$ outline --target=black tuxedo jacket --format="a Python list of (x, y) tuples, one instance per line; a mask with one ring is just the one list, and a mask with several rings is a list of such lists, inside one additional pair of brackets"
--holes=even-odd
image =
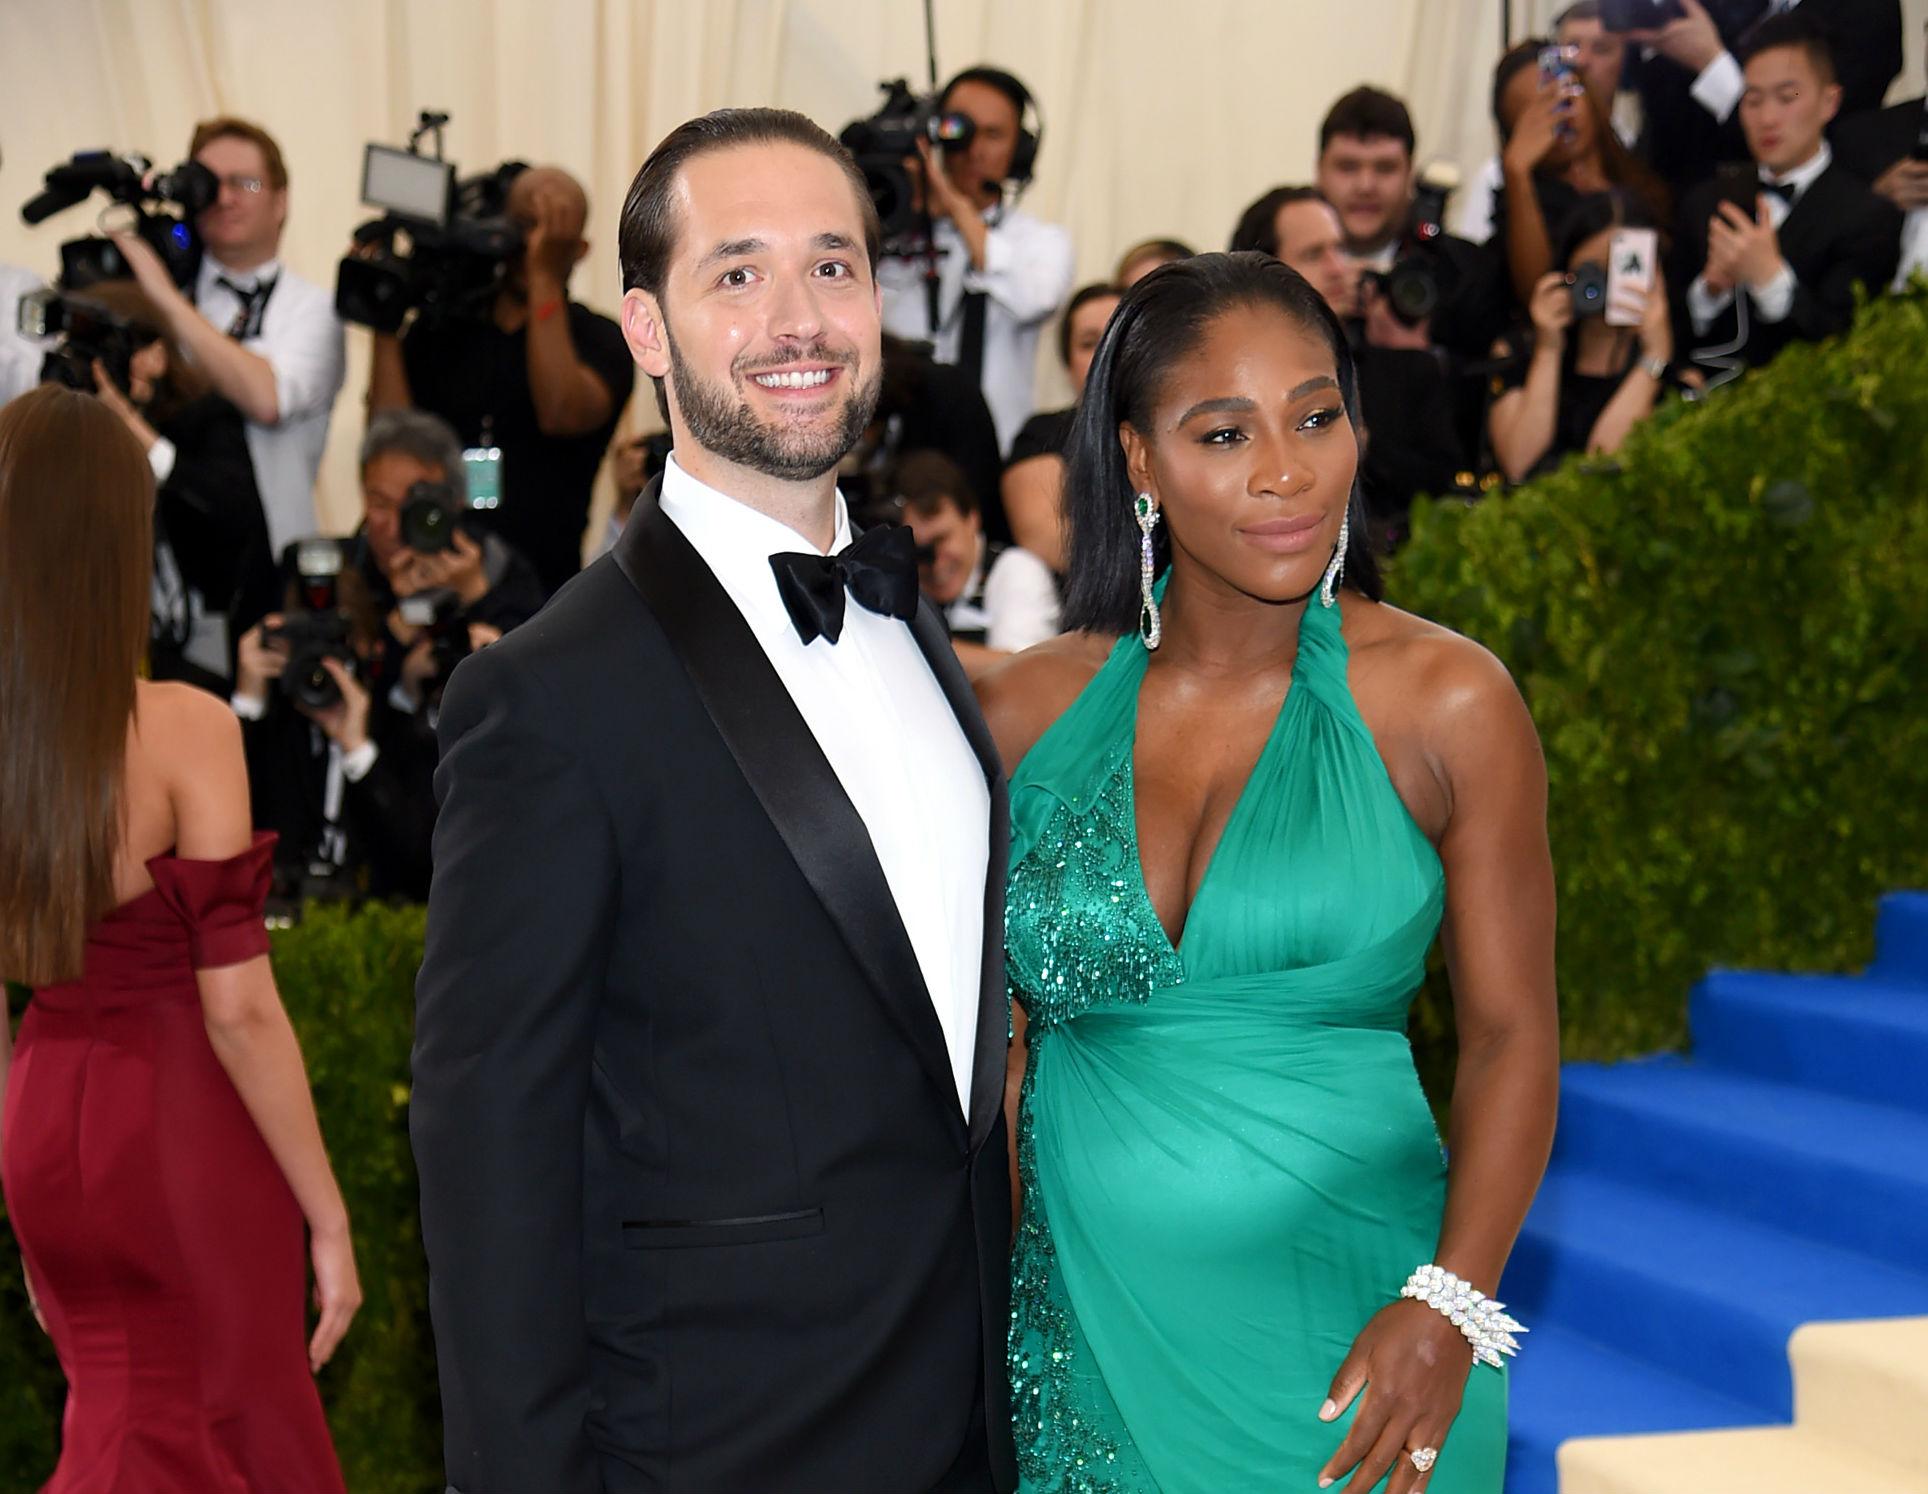
[[(1834, 163), (1812, 183), (1793, 206), (1778, 232), (1782, 254), (1798, 280), (1790, 315), (1772, 324), (1750, 314), (1748, 339), (1741, 353), (1750, 366), (1763, 365), (1791, 341), (1820, 339), (1846, 330), (1852, 319), (1856, 283), (1877, 294), (1891, 282), (1899, 259), (1900, 213)], [(1684, 290), (1706, 265), (1709, 222), (1718, 201), (1718, 184), (1709, 182), (1689, 194), (1683, 207), (1671, 282)], [(1730, 344), (1737, 332), (1736, 314), (1730, 306), (1694, 344), (1712, 346)]]
[[(1643, 57), (1636, 48), (1629, 55), (1627, 81), (1641, 94), (1644, 116), (1639, 151), (1678, 197), (1713, 174), (1718, 162), (1748, 159), (1737, 107), (1724, 122), (1715, 120), (1690, 94), (1694, 73), (1662, 56)], [(1827, 40), (1844, 94), (1838, 121), (1878, 107), (1903, 64), (1901, 5), (1898, 0), (1802, 0), (1797, 13), (1811, 21)], [(1770, 11), (1769, 0), (1703, 0), (1730, 51), (1740, 46), (1748, 30)]]
[(995, 751), (937, 615), (925, 604), (911, 626), (992, 784), (982, 990), (969, 1106), (961, 1109), (940, 1026), (864, 823), (731, 599), (656, 502), (654, 486), (640, 498), (616, 550), (567, 585), (537, 618), (459, 666), (445, 694), (427, 954), (419, 979), (411, 1127), (419, 1167), (451, 1486), (462, 1494), (804, 1494), (1009, 1489), (1016, 1484), (1005, 1374), (1010, 1212), (1002, 1097), (1009, 1021), (1000, 945), (1008, 810)]
[(1914, 153), (1923, 117), (1925, 99), (1918, 97), (1838, 123), (1833, 141), (1836, 163), (1859, 180), (1871, 185), (1891, 166)]

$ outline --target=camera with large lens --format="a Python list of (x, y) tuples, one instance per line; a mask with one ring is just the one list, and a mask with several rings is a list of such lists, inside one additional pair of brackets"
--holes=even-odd
[[(373, 143), (365, 147), (362, 202), (382, 210), (383, 216), (357, 228), (352, 236), (358, 249), (339, 263), (334, 306), (343, 319), (385, 333), (399, 332), (410, 310), (430, 319), (486, 315), (511, 266), (523, 253), (524, 235), (506, 214), (510, 186), (527, 164), (511, 160), (484, 174), (458, 179), (455, 165), (442, 158), (441, 132), (448, 115), (425, 111), (405, 150)], [(434, 155), (421, 154), (423, 136), (434, 135)]]
[(16, 314), (20, 334), (35, 341), (59, 339), (43, 358), (39, 382), (60, 384), (90, 394), (96, 391), (93, 362), (100, 361), (117, 388), (127, 391), (131, 384), (131, 361), (137, 351), (157, 339), (157, 333), (132, 321), (90, 297), (41, 288), (21, 297)]
[(285, 611), (280, 624), (263, 627), (263, 641), (285, 648), (289, 658), (280, 678), (280, 688), (291, 704), (322, 711), (340, 702), (342, 693), (323, 662), (332, 658), (353, 672), (358, 662), (350, 641), (350, 620), (340, 604), (339, 577), (346, 560), (342, 540), (314, 536), (291, 546), (300, 606)]
[(974, 121), (965, 113), (939, 111), (937, 97), (915, 95), (904, 77), (880, 83), (886, 101), (875, 114), (847, 125), (837, 138), (854, 156), (879, 216), (886, 255), (908, 256), (928, 250), (929, 217), (918, 208), (919, 198), (907, 161), (916, 157), (920, 140), (951, 150), (969, 145), (975, 129)]
[(410, 485), (400, 509), (398, 524), (401, 541), (410, 549), (425, 556), (451, 550), (465, 511), (453, 484), (445, 481), (422, 480)]
[(1417, 327), (1433, 314), (1458, 285), (1458, 270), (1440, 250), (1448, 199), (1459, 183), (1457, 170), (1446, 163), (1433, 163), (1424, 170), (1416, 187), (1409, 225), (1391, 268), (1373, 275), (1395, 317), (1407, 327)]
[[(31, 226), (80, 203), (97, 190), (132, 213), (131, 229), (155, 251), (178, 286), (191, 286), (199, 267), (203, 248), (191, 220), (219, 199), (220, 182), (211, 169), (191, 160), (166, 173), (152, 174), (150, 160), (138, 154), (118, 155), (102, 150), (80, 152), (46, 172), (42, 191), (22, 206), (22, 220)], [(62, 287), (74, 291), (103, 280), (132, 278), (132, 270), (113, 239), (96, 235), (71, 240), (60, 245)]]
[(430, 643), (433, 669), (426, 685), (431, 694), (445, 684), (457, 665), (472, 652), (467, 612), (457, 593), (452, 588), (438, 587), (428, 589), (398, 600), (398, 611), (403, 621), (421, 629)]

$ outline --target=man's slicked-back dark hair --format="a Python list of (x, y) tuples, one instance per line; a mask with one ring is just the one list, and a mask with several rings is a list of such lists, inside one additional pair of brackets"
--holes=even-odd
[(799, 112), (770, 108), (736, 108), (716, 110), (678, 126), (658, 144), (634, 177), (622, 210), (618, 239), (623, 289), (641, 288), (660, 298), (680, 228), (671, 197), (679, 171), (692, 159), (713, 151), (758, 144), (790, 143), (815, 152), (836, 163), (845, 173), (857, 201), (867, 254), (873, 271), (880, 255), (881, 231), (875, 206), (861, 172), (849, 152), (811, 119)]
[(1804, 52), (1824, 87), (1838, 82), (1838, 74), (1832, 50), (1826, 37), (1809, 17), (1796, 10), (1770, 14), (1759, 21), (1740, 38), (1736, 54), (1743, 68), (1755, 57), (1765, 52), (1785, 47)]
[(1293, 185), (1275, 187), (1256, 200), (1245, 209), (1235, 227), (1228, 247), (1231, 252), (1256, 251), (1278, 257), (1281, 246), (1277, 229), (1277, 215), (1288, 204), (1301, 201), (1326, 202), (1324, 195), (1315, 187)]
[[(1063, 623), (1066, 629), (1119, 635), (1136, 628), (1140, 605), (1140, 538), (1133, 507), (1135, 497), (1119, 431), (1122, 423), (1150, 431), (1155, 406), (1173, 367), (1192, 355), (1212, 322), (1224, 313), (1276, 308), (1331, 349), (1342, 402), (1356, 434), (1359, 424), (1354, 360), (1342, 326), (1321, 295), (1300, 274), (1268, 254), (1251, 251), (1205, 254), (1157, 268), (1125, 292), (1096, 352), (1068, 441), (1063, 489), (1069, 530), (1068, 572)], [(1367, 518), (1356, 478), (1349, 502), (1351, 525), (1342, 583), (1376, 601), (1383, 591), (1367, 530)], [(1164, 526), (1154, 532), (1155, 566), (1162, 570), (1169, 560)]]

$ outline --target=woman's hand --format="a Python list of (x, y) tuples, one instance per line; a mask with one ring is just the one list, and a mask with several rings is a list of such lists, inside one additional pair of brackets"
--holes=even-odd
[(1391, 1471), (1385, 1494), (1418, 1494), (1429, 1478), (1414, 1465), (1409, 1454), (1428, 1447), (1443, 1455), (1447, 1436), (1460, 1409), (1473, 1352), (1459, 1330), (1444, 1316), (1419, 1301), (1399, 1300), (1380, 1310), (1362, 1330), (1335, 1377), (1321, 1420), (1336, 1420), (1364, 1391), (1355, 1420), (1342, 1444), (1320, 1474), (1320, 1489), (1353, 1472), (1342, 1494), (1365, 1494)]
[(1549, 272), (1537, 282), (1529, 304), (1529, 313), (1536, 335), (1535, 348), (1547, 347), (1555, 351), (1563, 349), (1567, 332), (1575, 318), (1570, 282), (1566, 273), (1558, 270)]
[(1516, 175), (1530, 173), (1542, 163), (1558, 142), (1565, 115), (1574, 105), (1574, 95), (1558, 81), (1548, 80), (1542, 82), (1537, 93), (1515, 123), (1502, 155), (1504, 171)]
[(318, 1372), (332, 1357), (363, 1300), (349, 1232), (345, 1221), (338, 1226), (311, 1232), (310, 1248), (314, 1279), (314, 1300), (320, 1316), (309, 1346), (311, 1370)]

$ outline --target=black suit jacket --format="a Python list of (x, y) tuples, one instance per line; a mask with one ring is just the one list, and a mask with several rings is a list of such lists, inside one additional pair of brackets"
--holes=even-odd
[[(1718, 162), (1748, 159), (1737, 108), (1723, 121), (1716, 120), (1690, 94), (1695, 74), (1666, 58), (1642, 56), (1637, 48), (1629, 56), (1628, 81), (1641, 95), (1645, 119), (1638, 150), (1678, 196), (1712, 175)], [(1890, 84), (1903, 68), (1902, 17), (1899, 0), (1803, 0), (1797, 10), (1826, 37), (1844, 95), (1836, 124), (1862, 112), (1879, 108)], [(1703, 0), (1730, 51), (1742, 44), (1747, 31), (1770, 11), (1768, 0)]]
[[(1015, 1486), (1005, 1373), (1010, 1215), (1002, 1093), (1009, 1020), (1000, 949), (1008, 813), (995, 751), (937, 616), (926, 604), (911, 626), (992, 784), (992, 817), (980, 1012), (969, 1113), (960, 1107), (941, 1030), (865, 826), (734, 603), (656, 503), (654, 486), (640, 498), (616, 550), (571, 582), (535, 620), (459, 666), (446, 692), (427, 953), (419, 980), (412, 1114), (452, 1486), (464, 1494), (775, 1494)], [(981, 1468), (974, 1481), (946, 1481), (960, 1462)]]
[[(1823, 338), (1846, 330), (1852, 319), (1856, 283), (1877, 294), (1890, 283), (1898, 263), (1901, 216), (1893, 206), (1833, 164), (1803, 192), (1778, 231), (1782, 254), (1796, 276), (1797, 286), (1789, 316), (1772, 324), (1750, 315), (1748, 339), (1741, 354), (1751, 367), (1765, 363), (1790, 342)], [(1684, 290), (1706, 265), (1709, 220), (1718, 200), (1718, 184), (1709, 182), (1689, 194), (1682, 211), (1672, 282)], [(1730, 306), (1694, 344), (1712, 346), (1730, 344), (1737, 332), (1736, 314)]]
[(1854, 177), (1870, 185), (1897, 162), (1912, 155), (1918, 139), (1924, 112), (1924, 98), (1918, 97), (1838, 123), (1833, 140), (1836, 163)]

